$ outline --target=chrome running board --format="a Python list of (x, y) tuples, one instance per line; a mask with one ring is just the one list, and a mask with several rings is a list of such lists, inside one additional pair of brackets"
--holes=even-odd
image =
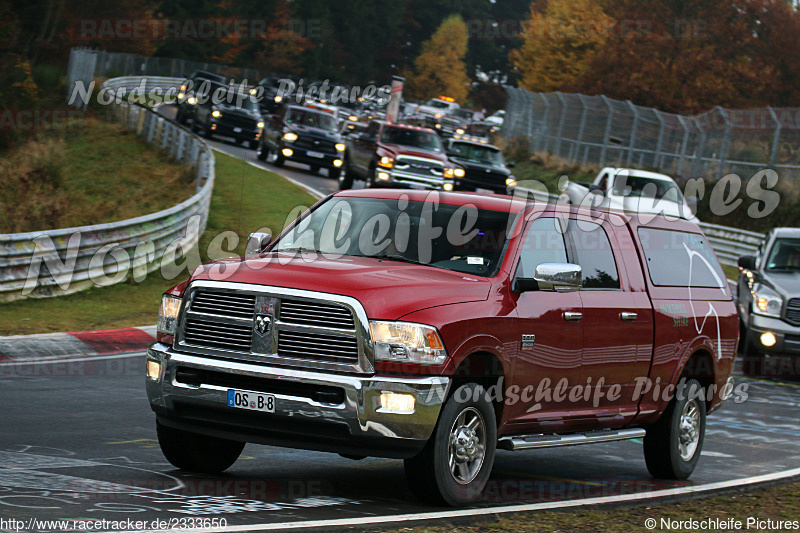
[(560, 435), (554, 434), (547, 435), (543, 434), (499, 438), (497, 448), (514, 451), (528, 449), (580, 445), (625, 440), (644, 437), (646, 433), (645, 429), (638, 428), (634, 429), (610, 430), (597, 431), (575, 434)]

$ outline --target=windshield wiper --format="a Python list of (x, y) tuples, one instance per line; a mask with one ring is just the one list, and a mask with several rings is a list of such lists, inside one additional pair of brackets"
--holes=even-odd
[(322, 251), (314, 248), (300, 247), (287, 247), (289, 248), (284, 248), (273, 250), (279, 252), (290, 252), (311, 253), (319, 253), (319, 254), (323, 253)]
[(379, 259), (386, 259), (395, 261), (427, 266), (431, 266), (430, 264), (411, 259), (401, 255), (393, 254), (380, 254), (382, 255), (367, 256)]

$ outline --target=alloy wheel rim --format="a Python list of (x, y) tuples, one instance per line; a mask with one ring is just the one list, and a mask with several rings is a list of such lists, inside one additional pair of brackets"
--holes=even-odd
[(684, 405), (679, 424), (679, 433), (678, 446), (681, 459), (688, 462), (695, 454), (699, 445), (700, 431), (700, 410), (696, 399), (691, 399)]
[(461, 411), (451, 427), (448, 445), (449, 459), (448, 463), (450, 474), (457, 483), (465, 485), (473, 481), (481, 470), (485, 457), (486, 435), (486, 427), (483, 417), (479, 411), (473, 407), (469, 407)]

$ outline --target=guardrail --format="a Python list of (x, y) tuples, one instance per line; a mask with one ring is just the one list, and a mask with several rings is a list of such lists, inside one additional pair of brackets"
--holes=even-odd
[[(716, 254), (721, 264), (734, 267), (738, 267), (738, 258), (743, 255), (753, 255), (764, 238), (765, 234), (702, 222), (699, 225)], [(545, 193), (541, 191), (522, 188), (537, 201), (556, 202), (559, 195)]]
[[(178, 259), (187, 253), (198, 241), (205, 228), (214, 181), (215, 160), (212, 151), (202, 139), (145, 107), (116, 100), (108, 105), (109, 115), (144, 139), (147, 143), (168, 153), (173, 160), (194, 167), (197, 186), (196, 193), (189, 199), (169, 209), (128, 220), (73, 228), (0, 235), (0, 301), (11, 301), (29, 297), (47, 297), (73, 293), (93, 286), (117, 283), (133, 278), (139, 281), (148, 273), (160, 268), (163, 257)], [(140, 86), (140, 76), (109, 79), (103, 87), (115, 93), (121, 89), (130, 90)], [(146, 91), (159, 87), (163, 90), (178, 85), (182, 79), (149, 77), (145, 83)]]

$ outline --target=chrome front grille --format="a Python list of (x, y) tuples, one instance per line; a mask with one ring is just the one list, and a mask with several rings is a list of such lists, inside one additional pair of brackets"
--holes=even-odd
[(794, 325), (800, 325), (800, 298), (794, 298), (787, 301), (786, 314), (786, 321)]
[(358, 343), (356, 338), (286, 330), (278, 333), (278, 355), (286, 357), (350, 364), (356, 364), (358, 360)]
[(429, 176), (433, 176), (442, 177), (444, 165), (441, 162), (412, 156), (401, 156), (396, 157), (395, 165), (395, 169), (400, 170), (405, 173), (417, 174)]
[(195, 345), (247, 353), (250, 352), (252, 341), (252, 326), (248, 324), (228, 324), (216, 321), (187, 318), (184, 334), (185, 341)]
[(246, 294), (210, 292), (198, 291), (193, 297), (191, 309), (194, 312), (198, 312), (218, 315), (252, 319), (254, 314), (255, 302), (255, 296)]
[(307, 291), (224, 282), (200, 281), (192, 284), (184, 296), (186, 303), (176, 337), (176, 348), (189, 353), (311, 369), (338, 370), (350, 372), (371, 372), (373, 368), (367, 318), (361, 305), (353, 298)]
[(282, 300), (280, 306), (280, 322), (291, 324), (356, 330), (352, 313), (344, 307), (317, 302), (293, 300)]

